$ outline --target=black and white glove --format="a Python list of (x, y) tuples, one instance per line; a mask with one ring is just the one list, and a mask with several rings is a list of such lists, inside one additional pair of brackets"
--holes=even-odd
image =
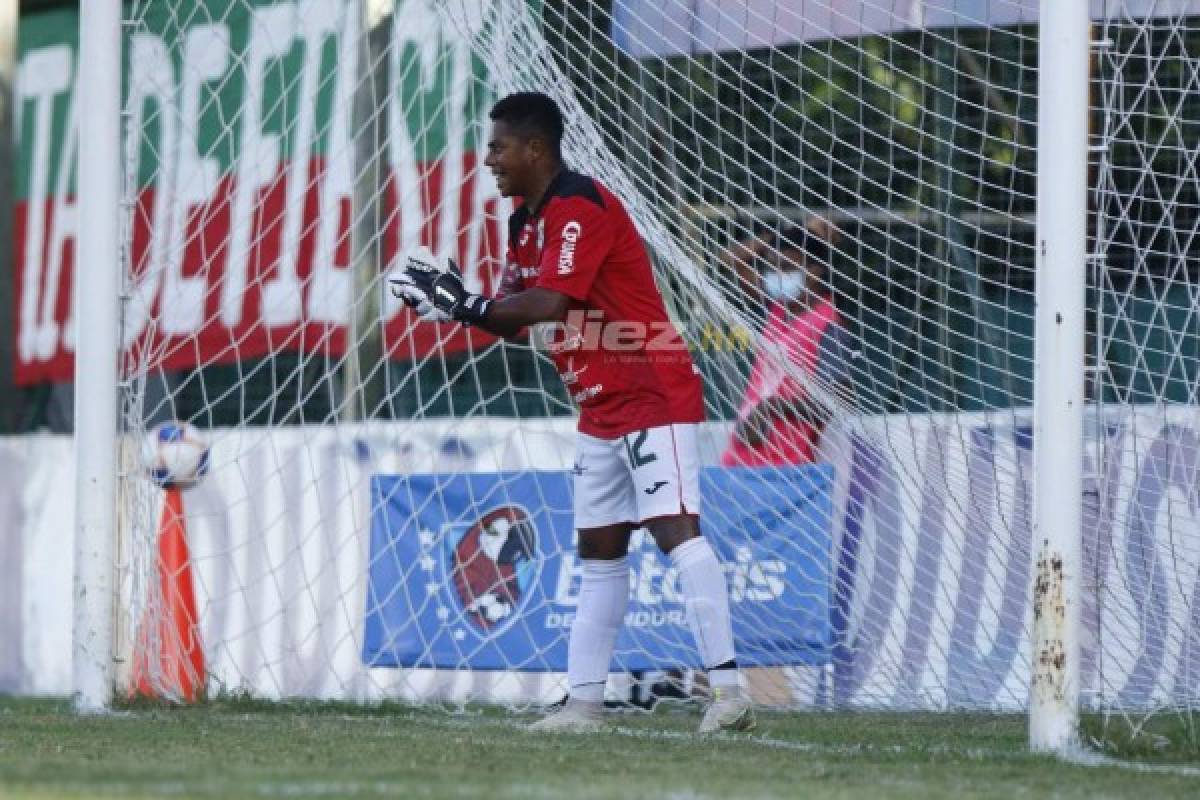
[(452, 320), (449, 315), (436, 308), (423, 291), (412, 280), (405, 272), (401, 271), (398, 275), (388, 278), (390, 289), (393, 295), (401, 300), (410, 308), (416, 312), (422, 320), (434, 322), (448, 322)]
[(452, 259), (439, 260), (433, 257), (426, 248), (421, 248), (407, 259), (406, 264), (399, 277), (391, 281), (394, 287), (399, 287), (406, 302), (410, 296), (419, 304), (422, 299), (432, 305), (433, 310), (465, 324), (478, 324), (482, 322), (492, 301), (480, 295), (470, 293), (464, 288), (460, 271)]
[(426, 293), (406, 270), (411, 266), (418, 266), (422, 268), (444, 271), (450, 268), (443, 262), (439, 261), (427, 247), (420, 246), (408, 255), (403, 266), (390, 274), (387, 279), (392, 295), (400, 299), (423, 320), (434, 322), (449, 322), (453, 318), (436, 307)]

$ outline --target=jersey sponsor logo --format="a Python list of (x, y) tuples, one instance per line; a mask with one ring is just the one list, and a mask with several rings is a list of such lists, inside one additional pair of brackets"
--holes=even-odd
[(465, 617), (478, 628), (488, 632), (511, 622), (536, 578), (537, 566), (537, 530), (525, 509), (514, 505), (496, 507), (487, 512), (472, 525), (454, 545), (451, 558), (452, 580)]
[(582, 404), (594, 397), (603, 391), (603, 384), (598, 384), (574, 393), (571, 397), (576, 404)]
[(566, 368), (560, 372), (560, 376), (564, 384), (569, 386), (579, 382), (581, 375), (588, 370), (587, 364), (577, 368), (573, 357), (569, 356), (567, 358)]
[(657, 480), (653, 486), (644, 488), (643, 491), (648, 495), (653, 495), (661, 488), (668, 485), (669, 482), (664, 480)]
[(570, 274), (574, 266), (574, 258), (577, 244), (582, 232), (582, 224), (573, 220), (566, 223), (562, 229), (561, 236), (563, 241), (560, 249), (557, 266), (557, 271), (560, 276)]

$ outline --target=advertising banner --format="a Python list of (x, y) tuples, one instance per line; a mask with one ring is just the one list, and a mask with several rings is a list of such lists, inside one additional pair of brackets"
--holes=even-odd
[[(455, 475), (375, 476), (364, 658), (367, 665), (558, 671), (566, 669), (566, 644), (575, 609), (581, 572), (575, 553), (569, 471)], [(701, 474), (702, 497), (738, 499), (738, 507), (707, 516), (706, 534), (726, 569), (739, 662), (747, 666), (818, 664), (828, 661), (831, 642), (829, 627), (831, 469), (820, 465), (785, 469), (707, 468)], [(700, 665), (687, 624), (676, 572), (646, 534), (631, 546), (631, 601), (617, 645), (617, 669), (633, 670)]]
[[(264, 696), (422, 700), (441, 695), (440, 680), (464, 682), (477, 698), (491, 696), (491, 683), (470, 683), (471, 665), (504, 663), (556, 693), (563, 654), (579, 581), (570, 526), (573, 419), (476, 419), (226, 431), (214, 438), (211, 475), (184, 495), (201, 626), (212, 688)], [(1032, 429), (1027, 411), (997, 413), (871, 416), (852, 420), (827, 469), (790, 476), (787, 493), (755, 475), (705, 471), (701, 523), (726, 566), (739, 647), (759, 663), (820, 663), (827, 677), (824, 705), (849, 708), (1021, 710), (1028, 698), (1032, 514)], [(1085, 457), (1081, 681), (1086, 705), (1152, 708), (1200, 698), (1200, 410), (1180, 405), (1089, 413)], [(0, 684), (15, 692), (69, 693), (71, 628), (73, 527), (71, 439), (63, 435), (0, 439), (0, 520), (1, 627), (18, 646), (0, 653)], [(633, 595), (614, 669), (633, 669), (653, 658), (695, 664), (674, 577), (650, 539), (636, 535), (631, 557)], [(714, 464), (728, 436), (728, 425), (709, 422), (701, 431), (701, 462)], [(525, 677), (504, 682), (505, 701), (530, 697)], [(421, 659), (452, 665), (448, 670), (394, 669)], [(136, 591), (122, 607), (136, 609)]]
[[(867, 417), (853, 427), (838, 464), (836, 556), (833, 625), (838, 634), (833, 657), (833, 705), (898, 709), (956, 708), (1021, 709), (1027, 702), (1031, 659), (1033, 528), (1033, 428), (1028, 414), (995, 413)], [(1090, 413), (1085, 438), (1082, 547), (1081, 682), (1084, 702), (1138, 708), (1200, 699), (1200, 472), (1200, 412), (1193, 405)]]
[[(172, 369), (258, 357), (281, 351), (340, 353), (366, 279), (352, 268), (351, 204), (356, 191), (369, 194), (378, 228), (361, 232), (378, 247), (378, 270), (387, 270), (397, 255), (421, 243), (458, 260), (470, 288), (490, 290), (503, 254), (501, 227), (510, 207), (479, 167), (482, 132), (492, 98), (485, 67), (471, 54), (468, 35), (443, 22), (427, 0), (402, 0), (374, 39), (387, 42), (387, 58), (364, 60), (361, 0), (203, 0), (182, 19), (168, 4), (143, 4), (126, 40), (124, 177), (137, 188), (131, 202), (127, 300), (123, 307), (123, 347)], [(72, 287), (76, 270), (88, 268), (87, 255), (77, 250), (78, 9), (32, 10), (21, 17), (14, 109), (17, 145), (15, 184), (16, 338), (14, 378), (20, 384), (70, 380), (75, 341)], [(387, 350), (407, 359), (434, 349), (460, 351), (476, 333), (418, 321), (389, 295), (381, 300)], [(357, 87), (373, 78), (387, 87), (371, 117), (381, 130), (376, 180), (364, 187), (356, 160), (363, 137), (354, 104)]]

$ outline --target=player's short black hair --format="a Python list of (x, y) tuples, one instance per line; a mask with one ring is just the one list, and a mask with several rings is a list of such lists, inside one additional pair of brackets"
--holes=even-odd
[(544, 138), (555, 155), (561, 156), (561, 146), (565, 125), (562, 113), (554, 99), (542, 92), (517, 92), (500, 99), (492, 108), (488, 117), (494, 121), (502, 121), (515, 128), (526, 136), (538, 135)]
[(802, 225), (796, 225), (785, 230), (780, 234), (777, 244), (777, 248), (780, 252), (792, 250), (803, 253), (807, 264), (810, 268), (815, 265), (828, 270), (830, 260), (829, 244), (822, 238), (814, 234)]

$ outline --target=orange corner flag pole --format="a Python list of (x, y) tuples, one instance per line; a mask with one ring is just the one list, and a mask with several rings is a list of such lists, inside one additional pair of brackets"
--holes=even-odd
[(167, 488), (158, 533), (158, 571), (160, 594), (157, 603), (149, 598), (135, 646), (131, 694), (192, 702), (203, 694), (206, 684), (204, 656), (200, 638), (181, 489)]

